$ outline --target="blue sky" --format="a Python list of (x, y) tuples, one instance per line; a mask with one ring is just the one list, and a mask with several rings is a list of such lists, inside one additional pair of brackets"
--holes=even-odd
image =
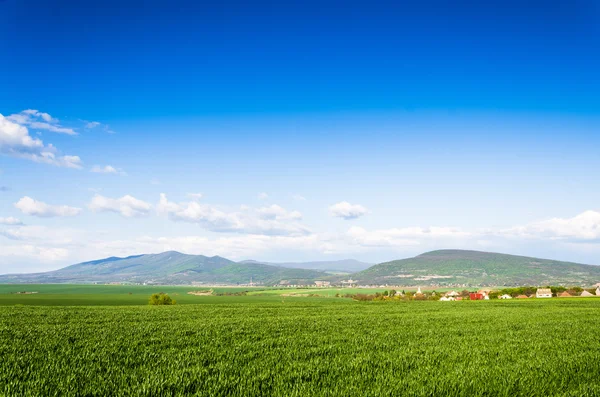
[(468, 248), (539, 256), (600, 264), (600, 186), (598, 178), (600, 133), (600, 4), (594, 1), (546, 2), (413, 2), (210, 2), (99, 2), (0, 0), (0, 115), (0, 272), (38, 271), (105, 256), (157, 252), (170, 249), (191, 253), (279, 261), (354, 258), (374, 262), (405, 257), (438, 248)]

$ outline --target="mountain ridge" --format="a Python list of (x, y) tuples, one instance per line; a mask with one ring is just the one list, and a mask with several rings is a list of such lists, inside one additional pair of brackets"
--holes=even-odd
[(264, 285), (311, 285), (317, 280), (329, 281), (335, 284), (348, 277), (363, 285), (431, 286), (442, 287), (548, 285), (590, 285), (600, 282), (600, 266), (500, 253), (470, 250), (445, 249), (426, 252), (414, 257), (380, 263), (359, 271), (344, 275), (328, 273), (324, 270), (288, 267), (284, 265), (316, 264), (320, 266), (340, 262), (346, 262), (355, 260), (272, 263), (249, 260), (238, 262), (219, 256), (190, 255), (175, 251), (168, 251), (156, 254), (144, 254), (125, 257), (113, 257), (83, 262), (45, 273), (0, 275), (0, 283), (72, 283), (117, 282), (179, 284), (226, 284), (233, 285), (253, 283)]
[(251, 282), (269, 285), (276, 284), (284, 280), (297, 284), (311, 283), (315, 280), (326, 277), (326, 273), (314, 270), (283, 268), (259, 263), (253, 264), (242, 264), (219, 256), (189, 255), (174, 251), (167, 251), (162, 253), (135, 255), (122, 258), (112, 257), (91, 261), (82, 262), (52, 271), (43, 273), (0, 275), (0, 282), (17, 283), (67, 283), (121, 282), (144, 283), (186, 284), (198, 283), (233, 284), (243, 284)]

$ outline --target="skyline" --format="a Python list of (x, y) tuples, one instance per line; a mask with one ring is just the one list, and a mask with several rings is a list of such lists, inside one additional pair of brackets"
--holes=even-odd
[(600, 108), (598, 103), (600, 58), (599, 6), (593, 2), (519, 5), (519, 13), (514, 12), (517, 3), (459, 4), (450, 9), (437, 2), (417, 5), (374, 3), (368, 7), (341, 3), (271, 5), (256, 3), (253, 7), (233, 2), (200, 6), (180, 1), (168, 6), (152, 1), (142, 8), (115, 2), (99, 5), (7, 0), (0, 2), (0, 31), (1, 75), (6, 76), (0, 106), (0, 274), (50, 270), (86, 260), (175, 250), (191, 254), (281, 262), (353, 258), (372, 263), (409, 257), (435, 249), (454, 248), (501, 252), (600, 265), (600, 153)]

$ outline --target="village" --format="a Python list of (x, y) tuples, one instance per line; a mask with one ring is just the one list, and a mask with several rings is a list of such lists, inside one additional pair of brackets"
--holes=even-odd
[[(544, 288), (537, 288), (535, 292), (529, 294), (513, 292), (512, 294), (508, 293), (502, 293), (501, 295), (502, 290), (496, 291), (489, 289), (482, 289), (475, 292), (468, 293), (468, 300), (479, 300), (500, 299), (504, 300), (513, 299), (546, 298), (593, 297), (600, 297), (600, 286), (596, 286), (598, 287), (592, 292), (589, 290), (578, 288), (568, 289), (558, 288), (553, 292), (552, 287)], [(462, 300), (466, 298), (465, 294), (454, 291), (452, 291), (445, 294), (438, 299), (441, 301), (455, 301)], [(420, 288), (417, 292), (417, 295), (420, 291)]]

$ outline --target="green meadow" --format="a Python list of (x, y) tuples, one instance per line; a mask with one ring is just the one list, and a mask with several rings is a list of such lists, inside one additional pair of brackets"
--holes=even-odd
[[(106, 285), (48, 284), (0, 284), (0, 305), (14, 305), (65, 306), (146, 305), (151, 294), (159, 292), (167, 293), (180, 304), (200, 304), (229, 301), (247, 301), (252, 296), (251, 302), (256, 302), (275, 299), (300, 298), (310, 295), (333, 298), (337, 294), (371, 293), (382, 292), (385, 288), (368, 289), (358, 288), (322, 288), (280, 289), (260, 287), (221, 287), (173, 286)], [(198, 296), (188, 294), (190, 291), (213, 291), (213, 296)], [(248, 296), (233, 296), (244, 292)], [(216, 296), (220, 294), (226, 294), (229, 296)], [(29, 294), (17, 293), (19, 292), (29, 292)]]
[[(182, 286), (150, 286), (128, 285), (87, 285), (65, 284), (2, 284), (0, 288), (0, 305), (13, 305), (17, 304), (24, 305), (49, 306), (72, 306), (147, 305), (151, 294), (159, 292), (167, 293), (180, 304), (193, 304), (212, 303), (216, 297), (220, 300), (226, 299), (241, 298), (234, 296), (197, 296), (188, 294), (188, 292), (213, 290), (214, 294), (225, 293), (233, 294), (245, 291), (251, 291), (253, 288), (242, 288), (232, 287), (214, 288)], [(23, 294), (17, 292), (36, 292), (31, 294)]]
[[(433, 396), (444, 395), (477, 396), (600, 396), (600, 299), (590, 298), (442, 302), (430, 301), (396, 301), (360, 302), (345, 298), (305, 296), (285, 296), (288, 290), (250, 290), (249, 295), (195, 296), (186, 293), (200, 288), (143, 286), (0, 285), (0, 396), (39, 396), (43, 395), (128, 396)], [(155, 292), (166, 292), (182, 303), (174, 306), (148, 306), (148, 297)], [(236, 293), (249, 289), (214, 289), (216, 293)], [(38, 294), (24, 295), (13, 292), (37, 290)]]

